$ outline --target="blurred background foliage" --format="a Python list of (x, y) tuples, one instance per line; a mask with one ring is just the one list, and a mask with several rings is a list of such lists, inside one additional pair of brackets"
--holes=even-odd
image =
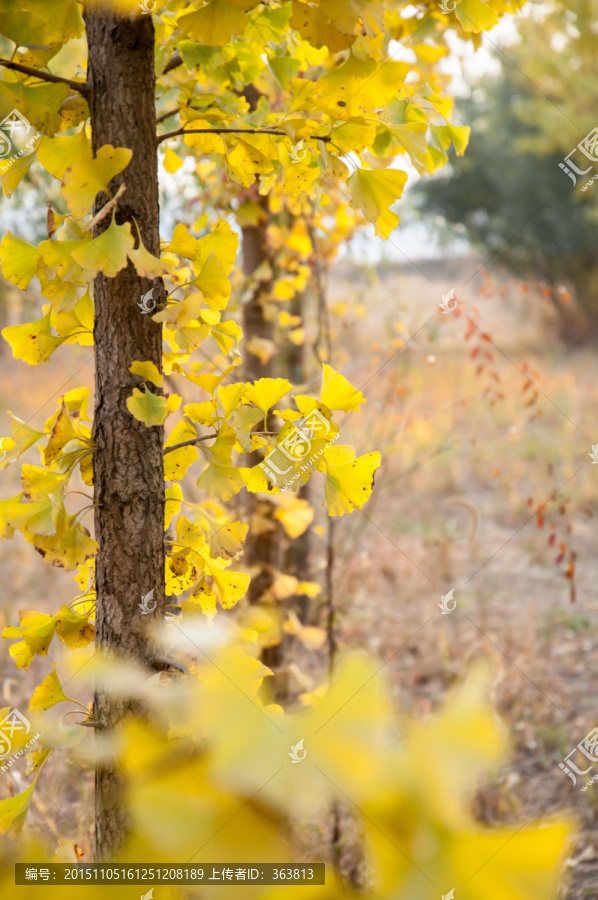
[[(367, 656), (353, 652), (341, 656), (327, 689), (287, 712), (268, 702), (267, 670), (251, 653), (251, 633), (239, 631), (215, 644), (214, 632), (192, 623), (167, 627), (160, 640), (183, 654), (191, 674), (153, 676), (123, 660), (103, 659), (91, 649), (72, 653), (69, 692), (73, 694), (98, 681), (117, 698), (134, 698), (147, 715), (127, 722), (112, 739), (61, 723), (56, 708), (60, 703), (63, 716), (69, 702), (53, 682), (46, 693), (50, 707), (33, 716), (33, 727), (42, 734), (44, 753), (69, 741), (73, 762), (83, 768), (115, 760), (123, 774), (133, 830), (118, 862), (187, 863), (191, 865), (308, 860), (296, 836), (307, 822), (316, 830), (336, 803), (349, 803), (365, 846), (362, 895), (399, 900), (435, 900), (455, 887), (460, 900), (533, 900), (556, 897), (560, 870), (572, 836), (572, 821), (542, 817), (515, 827), (481, 828), (471, 813), (472, 791), (505, 761), (510, 751), (506, 728), (493, 711), (489, 696), (492, 672), (486, 664), (477, 663), (435, 714), (424, 719), (393, 714), (385, 674)], [(19, 837), (31, 789), (0, 804), (0, 829), (15, 839), (3, 842), (2, 888), (5, 896), (28, 899), (40, 886), (13, 887), (13, 861), (86, 862), (87, 855), (76, 834), (59, 840), (53, 854), (28, 837)], [(156, 886), (157, 897), (210, 897), (233, 891), (230, 886), (175, 887)], [(337, 880), (329, 867), (325, 887), (310, 888), (310, 895), (324, 898), (351, 897), (355, 890)], [(43, 896), (105, 896), (106, 887), (47, 887)], [(242, 886), (243, 896), (273, 899), (287, 895), (289, 887)], [(298, 765), (289, 760), (289, 749), (301, 739), (307, 756)], [(111, 895), (131, 896), (135, 886), (110, 886)]]

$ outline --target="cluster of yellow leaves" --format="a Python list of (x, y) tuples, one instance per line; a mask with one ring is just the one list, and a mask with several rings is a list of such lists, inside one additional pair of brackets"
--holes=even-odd
[[(273, 456), (297, 431), (297, 421), (315, 412), (325, 435), (316, 434), (310, 444), (310, 454), (299, 459), (306, 471), (298, 471), (302, 466), (286, 462), (286, 475), (297, 474), (294, 488), (304, 484), (315, 469), (323, 472), (326, 478), (325, 505), (331, 515), (342, 515), (362, 506), (370, 498), (374, 473), (380, 462), (380, 453), (369, 453), (358, 458), (350, 446), (332, 445), (338, 436), (338, 427), (331, 422), (334, 411), (347, 412), (355, 411), (366, 398), (329, 365), (324, 365), (320, 398), (299, 394), (294, 397), (297, 409), (280, 407), (280, 402), (292, 389), (291, 382), (281, 378), (263, 378), (253, 383), (237, 382), (222, 384), (223, 378), (210, 374), (187, 375), (210, 396), (210, 400), (183, 405), (182, 412), (184, 417), (172, 430), (166, 442), (166, 451), (175, 446), (165, 457), (166, 480), (180, 480), (202, 453), (206, 461), (196, 485), (209, 497), (225, 502), (245, 487), (251, 492), (279, 493), (283, 485), (275, 480), (271, 486), (265, 475), (270, 473), (265, 463), (250, 467), (234, 465), (233, 454), (272, 447), (268, 464), (278, 469)], [(251, 431), (258, 423), (271, 421), (274, 414), (284, 421), (276, 442), (271, 442), (261, 433)], [(145, 410), (139, 409), (144, 396), (140, 395), (128, 403), (130, 411), (149, 425), (156, 423), (145, 419)], [(198, 427), (209, 429), (208, 434), (198, 437)], [(163, 399), (151, 394), (153, 405)], [(184, 373), (182, 365), (177, 363), (176, 372)], [(214, 441), (210, 444), (202, 442), (212, 435)], [(309, 468), (303, 465), (309, 460), (314, 464)], [(142, 364), (134, 364), (141, 373)]]
[(3, 445), (6, 449), (5, 467), (35, 444), (39, 445), (42, 467), (26, 463), (20, 466), (22, 491), (14, 497), (0, 502), (0, 538), (12, 538), (16, 529), (52, 565), (72, 570), (94, 555), (98, 546), (78, 519), (81, 513), (69, 514), (65, 507), (65, 497), (72, 474), (77, 467), (84, 483), (91, 486), (93, 482), (92, 465), (93, 445), (87, 412), (89, 388), (77, 388), (68, 392), (62, 397), (57, 411), (46, 421), (43, 432), (38, 431), (11, 414), (11, 437), (3, 439)]
[[(77, 612), (66, 606), (62, 606), (54, 616), (30, 610), (24, 610), (19, 613), (20, 626), (7, 626), (2, 633), (2, 638), (19, 639), (17, 643), (11, 645), (9, 651), (17, 667), (27, 669), (35, 655), (47, 655), (50, 644), (55, 634), (69, 648), (77, 648), (85, 646), (95, 639), (95, 629), (90, 620), (93, 614), (93, 603), (80, 603), (81, 611)], [(35, 705), (37, 701), (34, 695), (31, 702)]]
[[(506, 762), (508, 747), (504, 728), (489, 705), (489, 671), (478, 667), (450, 696), (443, 709), (424, 721), (405, 717), (396, 722), (379, 666), (356, 654), (341, 659), (330, 684), (313, 693), (307, 710), (287, 712), (265, 700), (265, 678), (272, 673), (237, 644), (228, 645), (192, 664), (192, 678), (142, 685), (143, 674), (133, 670), (126, 679), (121, 666), (112, 680), (133, 697), (143, 688), (144, 700), (153, 710), (152, 722), (125, 722), (112, 749), (124, 778), (132, 830), (119, 862), (175, 862), (192, 858), (193, 864), (286, 861), (293, 857), (284, 836), (288, 823), (300, 816), (304, 822), (325, 815), (331, 801), (350, 802), (366, 836), (366, 854), (372, 882), (367, 896), (400, 900), (436, 900), (443, 890), (466, 900), (550, 900), (557, 897), (559, 878), (572, 835), (571, 822), (557, 818), (485, 829), (471, 818), (470, 799), (477, 785)], [(51, 731), (42, 716), (53, 704), (68, 701), (54, 672), (36, 690), (30, 711), (42, 714), (37, 726), (43, 736)], [(25, 792), (0, 803), (0, 831), (18, 834), (22, 827), (34, 785)], [(308, 889), (322, 899), (352, 896), (328, 869), (325, 887)], [(48, 860), (47, 850), (16, 843), (21, 859)], [(258, 888), (257, 895), (276, 900), (289, 888)], [(292, 747), (299, 744), (305, 755), (299, 765), (293, 763)], [(7, 886), (15, 869), (2, 871)]]

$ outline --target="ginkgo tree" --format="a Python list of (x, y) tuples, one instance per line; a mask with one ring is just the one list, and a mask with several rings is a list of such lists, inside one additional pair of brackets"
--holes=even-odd
[[(337, 371), (324, 365), (320, 393), (293, 395), (288, 379), (236, 380), (242, 330), (228, 310), (239, 237), (225, 217), (208, 229), (204, 220), (192, 229), (180, 222), (168, 236), (160, 234), (158, 148), (165, 150), (165, 164), (176, 167), (177, 149), (216, 160), (226, 178), (260, 198), (276, 187), (320, 204), (332, 180), (385, 238), (399, 221), (392, 208), (408, 177), (392, 160), (406, 153), (418, 170), (432, 172), (445, 163), (450, 144), (463, 153), (468, 130), (450, 123), (451, 102), (433, 78), (434, 65), (448, 53), (444, 37), (449, 27), (478, 44), (480, 32), (517, 5), (515, 0), (461, 0), (449, 16), (434, 2), (418, 4), (385, 0), (259, 3), (255, 0), (210, 0), (199, 8), (181, 0), (148, 5), (128, 0), (26, 0), (18, 5), (2, 0), (0, 109), (6, 162), (0, 171), (4, 195), (10, 198), (33, 167), (41, 167), (56, 181), (56, 200), (49, 210), (47, 239), (35, 246), (8, 231), (0, 247), (3, 276), (25, 291), (34, 283), (44, 299), (38, 320), (3, 330), (15, 358), (33, 366), (44, 363), (65, 344), (94, 345), (96, 371), (95, 406), (83, 387), (67, 391), (40, 432), (15, 414), (4, 463), (20, 466), (22, 492), (1, 504), (3, 537), (18, 532), (52, 564), (75, 571), (81, 594), (52, 616), (26, 609), (4, 635), (18, 640), (10, 649), (17, 666), (26, 667), (34, 654), (45, 655), (54, 636), (73, 649), (95, 640), (101, 648), (163, 669), (138, 600), (152, 594), (157, 618), (166, 613), (167, 597), (191, 591), (183, 606), (189, 614), (234, 606), (247, 589), (249, 577), (231, 565), (241, 552), (246, 530), (223, 506), (242, 490), (277, 495), (281, 487), (262, 465), (239, 466), (239, 453), (260, 447), (270, 452), (290, 437), (298, 421), (317, 415), (326, 435), (313, 434), (313, 466), (292, 480), (297, 488), (317, 469), (325, 475), (325, 504), (331, 516), (347, 514), (367, 501), (380, 460), (376, 451), (361, 456), (337, 440), (337, 413), (356, 410), (366, 398)], [(96, 851), (101, 859), (117, 853), (130, 822), (117, 766), (104, 760), (96, 768)], [(135, 705), (98, 688), (89, 725), (109, 736)], [(94, 537), (82, 522), (86, 507), (72, 511), (69, 482), (77, 478), (93, 492)], [(192, 466), (198, 469), (197, 485), (207, 500), (191, 517), (184, 514), (181, 481)], [(181, 395), (165, 392), (165, 378), (196, 388), (197, 402), (183, 404)], [(36, 444), (41, 452), (41, 466), (20, 459)], [(253, 433), (260, 421), (278, 424), (271, 435)], [(295, 163), (291, 149), (302, 141), (310, 152)], [(247, 99), (251, 87), (260, 93), (255, 105)], [(284, 92), (269, 90), (275, 80)]]

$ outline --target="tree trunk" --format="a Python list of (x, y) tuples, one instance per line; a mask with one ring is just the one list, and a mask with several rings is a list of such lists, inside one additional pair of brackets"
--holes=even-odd
[[(162, 328), (136, 306), (153, 283), (139, 277), (131, 263), (112, 279), (99, 274), (94, 281), (96, 386), (93, 438), (98, 448), (94, 456), (95, 536), (100, 546), (96, 562), (97, 607), (96, 622), (98, 648), (149, 663), (153, 653), (146, 633), (147, 623), (164, 612), (164, 528), (163, 427), (147, 427), (130, 415), (125, 404), (137, 380), (128, 370), (134, 360), (152, 361), (161, 372)], [(127, 187), (115, 217), (118, 225), (128, 221), (137, 242), (137, 224), (144, 246), (159, 257), (159, 222), (153, 25), (151, 15), (120, 15), (99, 4), (89, 3), (85, 16), (89, 50), (88, 79), (92, 91), (91, 114), (93, 153), (105, 144), (132, 149), (134, 155), (126, 169), (111, 183), (111, 193), (124, 181)], [(107, 766), (96, 769), (96, 858), (105, 860), (118, 854), (127, 833), (127, 814), (121, 795), (122, 783), (117, 771)], [(103, 732), (111, 730), (132, 708), (98, 690), (95, 696), (94, 718)], [(150, 615), (143, 615), (137, 605), (151, 589), (158, 608)], [(108, 227), (109, 218), (96, 227), (94, 238)], [(94, 209), (100, 209), (108, 197), (100, 193)], [(165, 290), (160, 282), (153, 294), (163, 296)]]
[[(249, 587), (248, 596), (250, 604), (258, 603), (272, 583), (271, 569), (278, 566), (280, 531), (279, 525), (271, 516), (272, 507), (268, 500), (249, 494), (248, 513), (250, 518), (259, 516), (261, 520), (269, 520), (273, 528), (265, 532), (256, 534), (251, 526), (244, 549), (244, 559), (247, 565), (257, 569)], [(252, 337), (273, 340), (273, 322), (266, 318), (264, 304), (272, 285), (272, 279), (255, 283), (250, 299), (243, 306), (243, 327), (245, 347), (244, 362), (244, 378), (249, 381), (272, 376), (273, 368), (272, 360), (263, 362), (246, 348)], [(273, 261), (270, 257), (266, 234), (269, 212), (268, 197), (260, 197), (259, 202), (262, 209), (262, 217), (257, 225), (243, 227), (242, 234), (243, 266), (245, 275), (249, 278), (264, 262), (273, 267)], [(267, 649), (265, 655), (268, 659), (267, 665), (276, 665), (279, 656), (278, 647)], [(254, 453), (249, 456), (248, 465), (255, 465), (261, 458), (260, 454)], [(259, 430), (269, 430), (265, 426)]]

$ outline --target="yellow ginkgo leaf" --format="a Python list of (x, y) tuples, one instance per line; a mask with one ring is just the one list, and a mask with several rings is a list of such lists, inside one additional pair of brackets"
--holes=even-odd
[(21, 634), (27, 645), (33, 654), (47, 655), (48, 649), (54, 635), (56, 627), (56, 617), (35, 611), (25, 610), (19, 611), (20, 628)]
[(336, 458), (332, 453), (342, 451), (342, 447), (332, 447), (324, 454), (325, 490), (325, 498), (324, 502), (330, 516), (341, 516), (363, 506), (370, 496), (373, 488), (375, 471), (379, 467), (381, 459), (380, 453), (376, 452), (369, 453), (355, 459), (344, 462), (340, 465), (333, 465)]
[(35, 689), (31, 698), (28, 709), (30, 713), (41, 713), (59, 703), (72, 700), (64, 694), (61, 683), (54, 668)]
[[(247, 24), (247, 15), (241, 6), (234, 6), (222, 0), (212, 0), (202, 8), (192, 12), (185, 12), (177, 17), (177, 24), (183, 34), (207, 46), (218, 47), (229, 42), (234, 36), (243, 32)], [(248, 4), (247, 9), (256, 4), (254, 2)]]
[(195, 611), (196, 604), (199, 604), (202, 611), (209, 620), (213, 619), (216, 614), (217, 608), (217, 596), (211, 588), (205, 578), (202, 577), (193, 593), (182, 605), (183, 614)]
[(215, 565), (209, 565), (209, 571), (212, 576), (215, 590), (217, 592), (222, 608), (227, 609), (235, 605), (247, 592), (251, 580), (249, 574), (238, 572), (231, 572), (217, 568)]
[[(14, 661), (18, 669), (28, 669), (30, 664), (34, 658), (34, 655), (24, 640), (9, 646), (9, 654)], [(3, 633), (3, 637), (12, 637), (17, 636), (12, 634), (6, 634), (7, 629), (5, 629)]]
[(77, 218), (81, 219), (90, 211), (96, 196), (98, 192), (102, 191), (107, 193), (109, 184), (116, 175), (125, 169), (132, 157), (132, 151), (127, 148), (114, 148), (111, 144), (100, 147), (94, 157), (83, 158), (79, 159), (69, 168), (64, 172), (63, 179), (62, 194), (72, 214)]
[(281, 523), (287, 535), (294, 540), (305, 532), (314, 519), (314, 511), (309, 502), (290, 493), (286, 492), (276, 495), (271, 501), (274, 507), (272, 515)]
[(27, 789), (21, 793), (0, 801), (0, 834), (5, 835), (9, 833), (15, 835), (20, 832), (24, 824), (35, 787), (35, 780)]
[(211, 335), (217, 343), (224, 354), (228, 354), (237, 342), (238, 343), (242, 337), (242, 330), (240, 326), (231, 319), (212, 326)]
[(87, 137), (84, 126), (75, 135), (63, 135), (59, 134), (52, 137), (44, 137), (36, 154), (38, 160), (43, 167), (55, 178), (62, 181), (65, 171), (83, 160), (88, 161), (92, 159), (91, 140)]
[(81, 247), (74, 250), (72, 255), (82, 268), (101, 272), (112, 279), (119, 271), (127, 266), (127, 255), (133, 249), (134, 241), (131, 232), (131, 225), (127, 222), (119, 226), (113, 218), (111, 225), (99, 237), (87, 242)]
[(263, 420), (263, 414), (260, 409), (255, 409), (248, 406), (241, 406), (234, 410), (230, 415), (230, 424), (234, 431), (241, 446), (246, 452), (250, 452), (253, 448), (253, 440), (251, 434), (252, 428), (259, 422)]
[(306, 165), (300, 162), (299, 163), (289, 164), (285, 168), (283, 183), (283, 189), (291, 194), (309, 190), (312, 185), (321, 173), (319, 168)]
[(25, 290), (36, 273), (39, 254), (39, 249), (16, 237), (8, 230), (0, 244), (0, 254), (1, 268), (4, 278), (10, 281), (18, 287)]
[(227, 465), (220, 465), (211, 461), (198, 478), (197, 486), (209, 496), (219, 499), (225, 502), (229, 500), (242, 489), (245, 483), (243, 469)]
[(83, 526), (73, 521), (75, 517), (68, 518), (69, 526), (58, 535), (47, 537), (31, 534), (27, 531), (23, 532), (25, 539), (35, 547), (43, 558), (51, 565), (63, 568), (68, 571), (73, 570), (97, 553), (98, 545), (90, 536), (88, 530)]
[(146, 249), (141, 241), (137, 248), (128, 251), (129, 258), (133, 263), (139, 275), (152, 280), (168, 274), (172, 266), (164, 261), (154, 256)]
[(63, 399), (62, 404), (54, 423), (52, 429), (48, 442), (43, 452), (43, 458), (45, 466), (50, 466), (57, 458), (68, 443), (74, 440), (80, 440), (81, 435), (75, 430), (72, 424)]
[(133, 374), (138, 375), (158, 387), (163, 387), (163, 377), (154, 363), (150, 361), (145, 361), (135, 360), (129, 367), (129, 371)]
[(399, 221), (399, 217), (388, 208), (401, 197), (408, 175), (402, 171), (391, 169), (381, 169), (372, 171), (359, 168), (346, 180), (351, 191), (352, 203), (374, 224), (382, 237), (387, 238)]
[(292, 384), (287, 379), (281, 378), (261, 378), (246, 387), (245, 394), (247, 401), (251, 402), (261, 410), (266, 412), (270, 409), (292, 389)]
[(164, 152), (164, 157), (163, 164), (166, 171), (171, 174), (176, 173), (183, 165), (183, 160), (167, 145)]
[(149, 427), (163, 424), (168, 413), (166, 398), (155, 394), (148, 390), (141, 391), (137, 388), (133, 388), (133, 394), (126, 401), (129, 412), (137, 419)]
[(59, 291), (59, 286), (63, 280), (79, 287), (86, 285), (90, 276), (73, 257), (73, 252), (87, 246), (90, 242), (91, 238), (86, 237), (78, 240), (58, 240), (54, 239), (42, 241), (39, 246), (40, 265), (43, 267), (40, 272), (40, 278), (45, 293), (55, 306), (65, 309), (72, 308), (76, 304), (71, 302), (70, 294), (68, 297)]
[(372, 60), (363, 60), (351, 54), (345, 63), (317, 80), (311, 90), (312, 98), (324, 111), (334, 112), (335, 118), (344, 117), (357, 117), (384, 106), (398, 95), (410, 70), (410, 66), (406, 63), (387, 60), (382, 66)]
[(22, 360), (30, 365), (37, 365), (47, 363), (55, 349), (62, 343), (62, 338), (56, 336), (51, 333), (51, 312), (49, 311), (44, 317), (33, 322), (20, 325), (8, 326), (2, 330), (2, 335), (11, 347), (14, 358)]
[(8, 411), (8, 413), (11, 417), (11, 432), (12, 438), (18, 449), (19, 455), (27, 449), (38, 440), (44, 436), (44, 433), (36, 430)]
[[(166, 481), (177, 481), (184, 477), (190, 465), (199, 458), (199, 451), (197, 446), (191, 445), (164, 453), (164, 476)], [(175, 425), (165, 444), (165, 450), (187, 440), (197, 439), (197, 432), (189, 422), (182, 420)]]
[(361, 403), (367, 402), (363, 394), (352, 386), (346, 378), (327, 364), (323, 364), (322, 385), (320, 402), (332, 410), (337, 410), (347, 412), (358, 410)]
[(167, 556), (165, 563), (165, 591), (167, 596), (175, 595), (177, 596), (193, 586), (197, 580), (199, 574), (195, 562), (185, 555), (175, 553)]
[(216, 402), (213, 400), (199, 403), (184, 404), (183, 411), (184, 415), (193, 421), (199, 424), (210, 425), (214, 424), (218, 419), (218, 415), (216, 411)]
[(11, 525), (9, 521), (10, 514), (13, 507), (19, 504), (24, 494), (20, 494), (15, 497), (0, 501), (0, 539), (4, 540), (13, 538), (14, 532), (14, 526)]
[(212, 310), (221, 310), (225, 308), (231, 292), (231, 285), (225, 266), (213, 252), (204, 263), (199, 273), (193, 282), (202, 293), (206, 303)]
[(292, 6), (293, 14), (289, 24), (298, 31), (302, 38), (314, 47), (328, 47), (331, 53), (337, 53), (351, 46), (355, 39), (354, 34), (344, 34), (335, 27), (324, 3), (309, 5), (298, 0), (293, 0)]
[(178, 514), (180, 510), (183, 497), (181, 485), (176, 483), (166, 487), (165, 494), (165, 529), (168, 529), (174, 516)]
[(465, 32), (479, 32), (488, 30), (498, 23), (499, 18), (497, 12), (490, 6), (480, 0), (462, 0), (457, 5), (455, 13)]
[(204, 532), (200, 526), (193, 523), (184, 516), (180, 516), (177, 521), (176, 525), (177, 545), (181, 548), (194, 550), (197, 554), (206, 545), (206, 537)]
[(200, 273), (209, 256), (213, 254), (217, 257), (228, 273), (235, 262), (238, 245), (238, 237), (227, 221), (221, 221), (211, 232), (200, 239), (193, 238), (186, 225), (179, 223), (175, 228), (172, 240), (166, 249), (193, 261), (196, 274)]
[(76, 614), (73, 610), (66, 606), (62, 606), (59, 611), (56, 617), (56, 632), (58, 636), (69, 648), (74, 649), (87, 646), (95, 637), (95, 629), (93, 624), (89, 622), (89, 613), (81, 616)]
[(24, 463), (21, 469), (21, 479), (24, 495), (27, 500), (48, 500), (58, 491), (62, 490), (64, 483), (64, 474), (57, 472), (51, 472), (41, 467)]

